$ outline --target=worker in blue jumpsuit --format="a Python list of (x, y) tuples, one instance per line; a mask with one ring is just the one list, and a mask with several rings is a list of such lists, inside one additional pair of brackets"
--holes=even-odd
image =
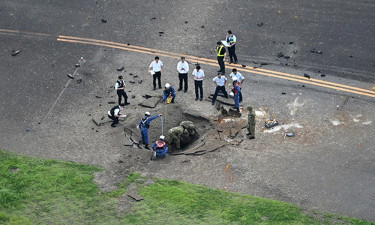
[(151, 117), (151, 116), (150, 112), (145, 112), (145, 115), (139, 123), (138, 127), (137, 128), (141, 129), (141, 133), (142, 139), (143, 144), (145, 144), (145, 148), (148, 149), (150, 149), (148, 145), (149, 142), (148, 137), (148, 131), (150, 124), (151, 121), (161, 116), (162, 116), (162, 114), (156, 115)]
[(234, 108), (238, 110), (236, 111), (239, 111), (239, 104), (240, 100), (239, 96), (241, 95), (241, 89), (237, 81), (237, 78), (235, 77), (233, 77), (233, 86), (232, 91), (234, 95), (234, 101), (235, 105)]
[(164, 140), (165, 138), (164, 136), (160, 136), (159, 140), (153, 143), (152, 148), (154, 152), (154, 157), (165, 157), (168, 151), (168, 146), (167, 148), (166, 144)]
[(172, 96), (171, 104), (172, 103), (174, 103), (174, 100), (176, 96), (175, 93), (175, 89), (168, 83), (166, 83), (165, 86), (165, 88), (163, 92), (163, 101), (166, 102), (168, 97), (171, 96)]

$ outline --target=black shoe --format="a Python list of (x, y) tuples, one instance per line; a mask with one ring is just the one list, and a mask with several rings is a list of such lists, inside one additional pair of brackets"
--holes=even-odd
[(180, 88), (176, 91), (181, 91), (183, 89)]
[(223, 72), (220, 70), (216, 71), (219, 72)]
[(159, 89), (163, 88), (159, 86)]
[(131, 103), (127, 102), (126, 101), (125, 105), (129, 105)]
[(196, 98), (195, 101), (198, 101), (198, 98)]
[(212, 102), (211, 104), (214, 105), (216, 103)]
[(235, 61), (235, 64), (238, 64), (238, 61)]
[(203, 101), (203, 98), (200, 98), (200, 101)]
[(155, 91), (155, 89), (157, 88), (153, 87), (153, 91)]
[(188, 92), (186, 91), (188, 90), (184, 90), (184, 93)]
[(114, 128), (117, 126), (115, 124), (111, 124), (111, 127)]
[(145, 145), (145, 148), (149, 150), (150, 150), (149, 146), (147, 145)]

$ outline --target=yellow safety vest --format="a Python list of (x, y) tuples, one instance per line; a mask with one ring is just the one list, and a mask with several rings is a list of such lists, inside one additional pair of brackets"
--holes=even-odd
[(220, 57), (225, 57), (223, 56), (225, 55), (220, 53), (223, 47), (224, 46), (218, 46), (217, 48), (216, 46), (217, 56)]

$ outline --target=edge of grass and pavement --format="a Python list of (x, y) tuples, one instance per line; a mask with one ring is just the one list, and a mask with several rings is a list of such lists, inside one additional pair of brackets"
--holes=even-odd
[[(0, 150), (0, 224), (22, 225), (35, 224), (375, 224), (363, 220), (336, 215), (316, 212), (308, 213), (293, 204), (214, 189), (173, 180), (160, 179), (154, 178), (150, 184), (144, 185), (147, 179), (136, 173), (131, 173), (122, 183), (118, 184), (118, 189), (110, 192), (101, 192), (93, 180), (95, 172), (102, 171), (99, 167), (24, 156)], [(131, 184), (137, 185), (138, 194), (143, 197), (143, 201), (133, 202), (127, 211), (119, 210), (119, 204), (129, 204), (120, 201)]]

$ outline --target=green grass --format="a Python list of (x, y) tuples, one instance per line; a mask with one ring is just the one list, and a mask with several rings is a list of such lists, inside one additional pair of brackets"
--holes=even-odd
[[(338, 222), (342, 224), (373, 224), (368, 222), (356, 219), (324, 213), (318, 213), (307, 215), (299, 208), (291, 204), (272, 200), (237, 194), (172, 180), (154, 179), (154, 184), (142, 186), (146, 179), (138, 174), (132, 173), (119, 185), (116, 191), (102, 193), (93, 181), (93, 172), (102, 170), (97, 167), (77, 164), (75, 163), (26, 157), (0, 151), (0, 224), (24, 225), (33, 224), (183, 224), (330, 224)], [(118, 210), (119, 197), (126, 193), (127, 187), (134, 182), (140, 187), (138, 192), (145, 200), (134, 203), (131, 212), (125, 213)], [(12, 169), (18, 169), (18, 172), (11, 172)]]

